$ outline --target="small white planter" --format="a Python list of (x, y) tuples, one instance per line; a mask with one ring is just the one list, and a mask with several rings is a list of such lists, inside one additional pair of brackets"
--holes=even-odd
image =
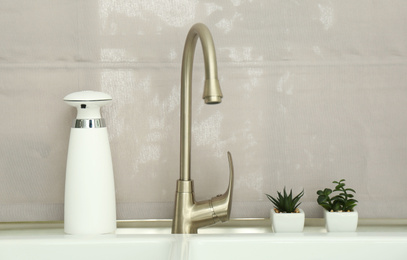
[(328, 232), (355, 232), (357, 228), (358, 220), (358, 213), (357, 211), (349, 212), (331, 212), (324, 210), (325, 224), (326, 228)]
[(303, 210), (299, 209), (300, 213), (276, 213), (273, 208), (272, 210), (271, 208), (270, 213), (271, 223), (273, 231), (277, 233), (298, 233), (303, 231), (305, 219), (305, 215)]

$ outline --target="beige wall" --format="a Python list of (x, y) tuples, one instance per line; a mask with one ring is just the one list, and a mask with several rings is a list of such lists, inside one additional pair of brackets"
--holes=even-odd
[(231, 151), (234, 159), (236, 176), (232, 217), (268, 217), (270, 205), (263, 193), (274, 194), (285, 186), (297, 192), (305, 190), (302, 207), (308, 217), (319, 217), (323, 215), (316, 201), (316, 190), (330, 186), (332, 181), (345, 178), (349, 186), (356, 189), (361, 217), (407, 217), (407, 57), (407, 1), (336, 0), (302, 1), (274, 0), (270, 1), (250, 0), (211, 1), (201, 0), (154, 1), (134, 0), (49, 1), (7, 0), (0, 3), (0, 209), (0, 221), (37, 220), (61, 220), (63, 216), (64, 182), (67, 148), (71, 121), (75, 116), (75, 110), (63, 102), (63, 97), (71, 92), (90, 89), (108, 93), (114, 98), (114, 103), (101, 111), (107, 121), (114, 163), (119, 219), (152, 218), (171, 218), (179, 160), (179, 102), (180, 66), (184, 41), (189, 28), (196, 22), (206, 23), (213, 35), (218, 57), (219, 74), (224, 98), (219, 106), (205, 106), (201, 100), (203, 72), (201, 49), (197, 48), (194, 73), (193, 108), (192, 172), (198, 200), (207, 199), (226, 190), (228, 174), (226, 152)]

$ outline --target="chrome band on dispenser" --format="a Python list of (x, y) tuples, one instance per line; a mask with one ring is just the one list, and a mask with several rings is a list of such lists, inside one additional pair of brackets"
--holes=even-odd
[(73, 122), (72, 128), (102, 128), (106, 127), (105, 120), (103, 119), (75, 119)]

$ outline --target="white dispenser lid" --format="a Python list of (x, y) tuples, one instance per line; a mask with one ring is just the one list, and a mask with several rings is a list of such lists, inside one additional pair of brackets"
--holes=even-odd
[(106, 93), (94, 91), (81, 91), (79, 92), (75, 92), (67, 95), (64, 99), (65, 102), (84, 102), (107, 101), (112, 100), (112, 97)]
[(69, 94), (65, 96), (64, 101), (68, 104), (77, 108), (78, 113), (77, 115), (77, 119), (96, 119), (101, 118), (100, 111), (100, 107), (109, 103), (112, 101), (112, 97), (106, 93), (94, 91), (79, 91), (81, 92), (76, 92)]

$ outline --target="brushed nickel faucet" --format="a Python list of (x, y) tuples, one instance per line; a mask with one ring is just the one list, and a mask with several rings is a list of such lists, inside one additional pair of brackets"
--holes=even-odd
[(172, 226), (172, 234), (192, 234), (197, 233), (198, 228), (211, 225), (220, 221), (224, 222), (229, 220), (232, 201), (233, 177), (233, 164), (230, 152), (228, 152), (229, 168), (229, 185), (227, 190), (223, 195), (219, 195), (209, 200), (196, 202), (194, 196), (193, 183), (190, 172), (191, 166), (191, 106), (192, 76), (193, 64), (195, 49), (198, 38), (200, 39), (202, 45), (205, 67), (205, 79), (203, 97), (206, 104), (216, 104), (220, 103), (223, 96), (220, 87), (217, 75), (217, 64), (214, 43), (209, 29), (203, 24), (198, 23), (192, 26), (186, 38), (183, 55), (181, 77), (181, 101), (180, 158), (180, 178), (177, 182), (174, 215)]

